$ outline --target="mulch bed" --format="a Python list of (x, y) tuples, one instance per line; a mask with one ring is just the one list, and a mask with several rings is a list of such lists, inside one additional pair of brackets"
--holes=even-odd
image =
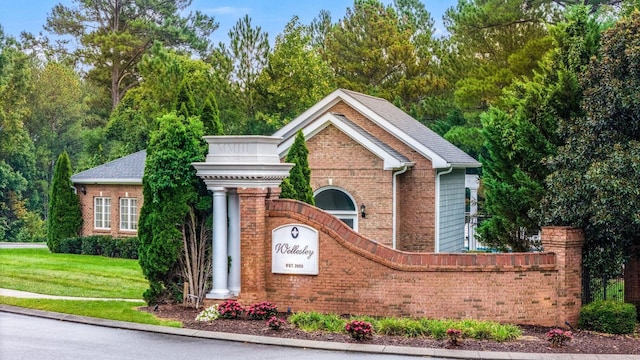
[[(640, 336), (637, 331), (635, 335), (610, 335), (578, 330), (574, 330), (574, 338), (567, 345), (560, 347), (551, 347), (545, 336), (550, 328), (531, 326), (521, 326), (523, 336), (518, 340), (500, 343), (499, 342), (468, 339), (464, 339), (461, 345), (454, 349), (464, 350), (512, 352), (541, 353), (573, 353), (596, 354), (629, 354), (640, 355)], [(288, 324), (278, 331), (267, 328), (265, 321), (249, 320), (234, 320), (220, 319), (210, 322), (195, 321), (196, 316), (202, 309), (198, 310), (180, 305), (161, 305), (155, 311), (150, 306), (140, 309), (153, 313), (160, 318), (177, 320), (182, 322), (184, 328), (221, 332), (288, 338), (349, 343), (355, 342), (346, 334), (339, 334), (323, 332), (305, 332)], [(448, 342), (444, 340), (436, 340), (422, 337), (410, 338), (399, 336), (389, 336), (374, 334), (373, 338), (364, 342), (368, 344), (436, 348), (448, 348)], [(281, 318), (286, 318), (286, 314), (281, 314)]]

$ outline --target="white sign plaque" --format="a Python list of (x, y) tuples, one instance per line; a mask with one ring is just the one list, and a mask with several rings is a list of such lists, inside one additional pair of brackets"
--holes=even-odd
[(272, 273), (291, 274), (316, 275), (319, 273), (319, 243), (317, 230), (302, 224), (289, 224), (277, 228), (272, 231)]

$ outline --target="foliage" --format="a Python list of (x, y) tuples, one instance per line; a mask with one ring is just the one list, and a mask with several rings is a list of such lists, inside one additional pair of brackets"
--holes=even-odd
[[(42, 193), (32, 196), (36, 187), (35, 177), (36, 169), (36, 161), (33, 141), (24, 126), (24, 118), (29, 114), (29, 104), (28, 95), (33, 90), (32, 75), (32, 67), (28, 57), (22, 52), (20, 47), (13, 38), (5, 37), (0, 26), (0, 241), (24, 241), (30, 238), (43, 236), (43, 225), (36, 222), (45, 211), (40, 202), (36, 201)], [(32, 220), (28, 221), (29, 216)]]
[(549, 330), (546, 334), (547, 340), (551, 343), (553, 347), (560, 347), (566, 345), (566, 343), (572, 340), (573, 336), (571, 331), (565, 331), (561, 329), (555, 328), (556, 329)]
[(246, 309), (239, 303), (235, 300), (226, 300), (218, 306), (218, 312), (220, 317), (226, 319), (237, 319), (241, 317), (245, 313)]
[(105, 301), (101, 300), (97, 301), (67, 300), (37, 299), (29, 299), (6, 297), (0, 296), (0, 304), (4, 304), (26, 308), (36, 309), (53, 312), (98, 318), (145, 324), (174, 327), (180, 328), (182, 325), (179, 321), (159, 319), (152, 314), (135, 309), (144, 304), (142, 301), (138, 302), (118, 301)]
[(634, 332), (636, 324), (637, 313), (635, 306), (631, 304), (608, 300), (602, 300), (593, 302), (582, 307), (579, 317), (579, 327), (584, 329), (613, 334), (629, 334)]
[(271, 316), (267, 321), (266, 324), (270, 329), (275, 330), (280, 330), (285, 324), (286, 326), (286, 320), (282, 319), (279, 318), (275, 316)]
[(452, 347), (456, 347), (460, 345), (460, 342), (462, 338), (462, 331), (458, 329), (452, 328), (448, 329), (447, 329), (446, 333), (448, 338), (448, 344)]
[(280, 198), (290, 198), (305, 202), (314, 206), (315, 202), (313, 195), (313, 191), (310, 184), (311, 178), (311, 172), (308, 161), (308, 150), (304, 136), (301, 130), (296, 135), (294, 142), (287, 153), (286, 162), (296, 164), (290, 171), (290, 175), (285, 180), (286, 182), (283, 187)]
[(373, 329), (371, 324), (367, 322), (358, 320), (352, 320), (345, 324), (345, 330), (354, 340), (359, 341), (363, 341), (367, 340), (371, 338), (373, 334)]
[(271, 303), (267, 301), (262, 302), (250, 305), (246, 310), (248, 318), (254, 320), (263, 320), (273, 316), (277, 315), (277, 307)]
[(110, 90), (112, 110), (114, 109), (129, 89), (137, 85), (140, 77), (136, 66), (155, 41), (161, 41), (166, 46), (203, 53), (207, 48), (209, 43), (207, 37), (218, 27), (214, 19), (199, 12), (191, 13), (186, 11), (191, 2), (190, 0), (152, 1), (139, 2), (135, 1), (118, 2), (118, 6), (113, 6), (109, 0), (75, 0), (76, 6), (55, 5), (47, 19), (46, 29), (54, 34), (75, 38), (76, 44), (80, 44), (73, 55), (89, 68), (88, 79)]
[(218, 319), (220, 315), (218, 309), (218, 305), (216, 304), (214, 305), (209, 307), (200, 312), (196, 317), (195, 321), (212, 321)]
[(624, 256), (640, 256), (640, 221), (636, 207), (628, 205), (640, 202), (640, 120), (637, 115), (640, 111), (640, 78), (637, 74), (640, 64), (640, 13), (636, 12), (619, 21), (602, 35), (600, 56), (593, 58), (589, 65), (581, 75), (580, 83), (584, 90), (582, 106), (585, 115), (563, 119), (559, 124), (560, 137), (566, 141), (551, 162), (553, 173), (547, 178), (548, 194), (543, 201), (544, 219), (545, 224), (566, 225), (582, 228), (585, 234), (584, 263), (594, 273), (616, 273)]
[(484, 207), (490, 218), (482, 222), (478, 232), (484, 244), (502, 250), (529, 251), (541, 245), (533, 239), (539, 230), (539, 218), (533, 210), (537, 209), (545, 193), (544, 180), (550, 172), (544, 161), (555, 153), (562, 140), (557, 134), (558, 121), (581, 115), (580, 103), (583, 88), (577, 83), (577, 76), (583, 71), (592, 56), (596, 54), (601, 25), (597, 21), (596, 15), (589, 15), (589, 7), (578, 7), (566, 12), (566, 19), (551, 30), (556, 46), (542, 65), (542, 71), (529, 81), (517, 81), (505, 92), (502, 100), (504, 109), (492, 108), (481, 115), (487, 155), (481, 156), (483, 189), (486, 199)]
[(206, 149), (202, 142), (202, 123), (196, 118), (185, 119), (174, 114), (168, 114), (158, 119), (159, 129), (152, 134), (148, 149), (143, 182), (144, 205), (141, 210), (138, 233), (140, 241), (139, 260), (144, 274), (151, 286), (145, 293), (145, 300), (149, 303), (177, 300), (181, 290), (179, 284), (181, 274), (189, 283), (190, 293), (200, 297), (204, 292), (205, 282), (210, 272), (210, 256), (206, 256), (209, 230), (205, 219), (210, 216), (209, 205), (211, 201), (207, 199), (206, 189), (196, 175), (191, 163), (203, 160)]
[(138, 262), (134, 260), (72, 254), (50, 253), (48, 249), (1, 249), (0, 254), (0, 265), (2, 272), (0, 279), (0, 288), (5, 288), (26, 291), (32, 291), (36, 289), (43, 294), (88, 297), (141, 299), (146, 283)]
[(269, 54), (268, 62), (257, 79), (257, 87), (260, 94), (261, 112), (277, 117), (277, 121), (272, 122), (262, 133), (271, 133), (278, 129), (310, 107), (334, 89), (333, 76), (329, 67), (323, 60), (316, 50), (311, 47), (311, 36), (306, 33), (305, 27), (300, 24), (297, 17), (293, 17), (285, 27), (284, 32), (276, 37), (274, 50)]
[(139, 245), (139, 241), (137, 237), (114, 238), (110, 236), (92, 236), (68, 238), (61, 240), (60, 245), (60, 253), (90, 255), (99, 255), (118, 258), (129, 259), (138, 259), (137, 252)]
[(72, 187), (70, 182), (71, 170), (68, 154), (64, 152), (58, 157), (52, 181), (49, 208), (48, 231), (47, 245), (52, 252), (56, 253), (60, 251), (60, 241), (65, 238), (77, 236), (79, 232), (82, 222), (82, 217), (79, 200)]

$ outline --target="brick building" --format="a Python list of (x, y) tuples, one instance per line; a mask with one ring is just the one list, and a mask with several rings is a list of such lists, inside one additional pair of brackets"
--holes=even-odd
[[(274, 134), (283, 139), (277, 150), (283, 160), (297, 132), (301, 129), (307, 141), (313, 188), (317, 206), (336, 216), (362, 235), (399, 250), (417, 252), (456, 252), (464, 249), (465, 203), (465, 173), (467, 168), (476, 168), (480, 166), (478, 162), (386, 100), (339, 88)], [(78, 190), (84, 219), (82, 235), (99, 234), (126, 236), (136, 233), (139, 210), (142, 205), (141, 181), (144, 170), (145, 151), (142, 151), (74, 175), (70, 178)]]

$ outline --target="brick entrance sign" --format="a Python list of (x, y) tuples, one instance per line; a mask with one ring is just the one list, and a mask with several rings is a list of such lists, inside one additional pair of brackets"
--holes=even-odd
[[(246, 304), (262, 301), (270, 301), (282, 308), (289, 308), (293, 311), (314, 311), (342, 314), (364, 314), (378, 316), (401, 316), (490, 320), (513, 323), (565, 327), (565, 321), (576, 325), (581, 302), (580, 292), (582, 235), (580, 231), (564, 227), (545, 228), (542, 233), (544, 253), (477, 254), (414, 253), (398, 251), (361, 236), (336, 218), (318, 208), (296, 201), (279, 199), (267, 190), (238, 190), (241, 205), (242, 285), (238, 300)], [(310, 227), (319, 232), (319, 271), (317, 275), (284, 274), (272, 272), (272, 233), (275, 228), (297, 224)]]

